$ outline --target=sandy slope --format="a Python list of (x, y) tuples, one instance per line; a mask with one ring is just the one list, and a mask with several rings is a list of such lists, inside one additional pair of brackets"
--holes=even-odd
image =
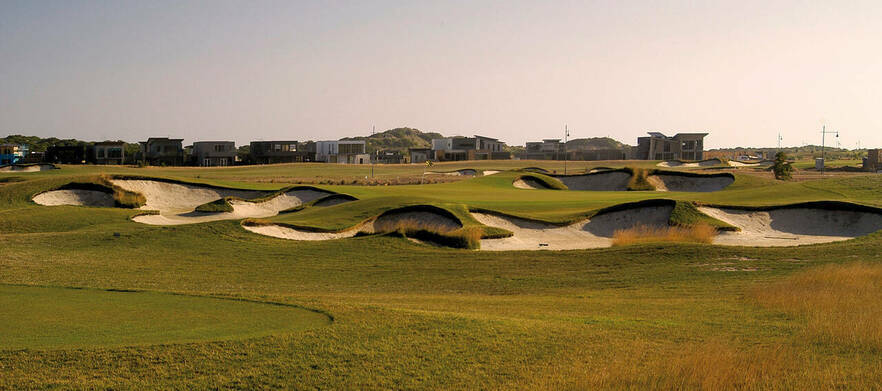
[(52, 164), (35, 164), (31, 165), (9, 165), (0, 167), (0, 172), (35, 172), (56, 169), (56, 167)]
[(768, 211), (750, 211), (704, 207), (700, 207), (701, 212), (740, 228), (742, 232), (723, 232), (714, 239), (715, 244), (755, 246), (791, 246), (805, 244), (822, 243), (845, 240), (868, 234), (882, 229), (882, 214), (865, 212), (830, 210), (811, 208), (785, 208)]
[(733, 183), (734, 179), (728, 176), (710, 177), (697, 177), (677, 175), (658, 174), (647, 177), (647, 181), (655, 187), (657, 191), (699, 192), (711, 192), (721, 190)]
[(115, 204), (112, 194), (93, 190), (86, 190), (72, 189), (70, 190), (57, 190), (45, 192), (34, 196), (33, 201), (38, 204), (48, 206), (67, 205), (84, 206), (107, 207), (113, 207)]
[(545, 184), (533, 178), (529, 177), (521, 177), (513, 182), (513, 187), (520, 189), (550, 189)]
[(616, 171), (612, 172), (603, 172), (592, 174), (564, 176), (554, 176), (563, 183), (571, 190), (600, 191), (626, 191), (632, 174), (625, 172)]
[(514, 233), (512, 237), (496, 239), (482, 239), (481, 250), (490, 251), (525, 250), (560, 250), (610, 247), (613, 233), (617, 230), (630, 228), (640, 224), (651, 226), (667, 226), (673, 206), (653, 206), (606, 213), (580, 222), (565, 226), (560, 226), (500, 215), (481, 213), (471, 213), (482, 224), (506, 229)]
[(232, 196), (247, 199), (263, 196), (266, 192), (217, 188), (149, 180), (125, 180), (113, 179), (112, 183), (127, 190), (143, 194), (148, 202), (140, 209), (160, 211), (158, 215), (146, 215), (134, 217), (134, 221), (154, 225), (177, 225), (212, 221), (251, 218), (261, 218), (273, 216), (284, 210), (327, 196), (332, 193), (307, 189), (289, 191), (262, 202), (253, 202), (242, 200), (230, 200), (234, 212), (214, 213), (205, 213), (195, 212), (194, 209), (200, 205), (226, 197)]
[(715, 158), (696, 162), (690, 162), (686, 163), (678, 161), (664, 161), (657, 164), (657, 166), (662, 167), (674, 167), (689, 168), (706, 167), (710, 167), (720, 165), (724, 163), (720, 160)]
[(385, 214), (377, 218), (363, 223), (355, 227), (339, 232), (318, 232), (297, 229), (279, 225), (264, 225), (260, 226), (242, 225), (246, 230), (263, 235), (292, 240), (330, 240), (351, 237), (360, 232), (369, 233), (387, 232), (395, 230), (399, 223), (405, 223), (411, 227), (420, 227), (429, 228), (435, 231), (450, 231), (463, 227), (459, 221), (444, 215), (427, 211), (405, 211)]

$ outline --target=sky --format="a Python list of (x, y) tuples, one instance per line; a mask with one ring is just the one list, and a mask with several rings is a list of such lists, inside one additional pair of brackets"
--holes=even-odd
[(232, 140), (241, 145), (253, 140), (322, 140), (369, 134), (373, 125), (379, 130), (405, 126), (452, 135), (487, 135), (515, 145), (544, 138), (562, 138), (566, 125), (572, 138), (609, 136), (632, 145), (647, 132), (708, 132), (706, 148), (741, 146), (776, 146), (779, 132), (784, 145), (820, 144), (822, 125), (841, 136), (827, 135), (827, 145), (882, 147), (882, 4), (879, 0), (824, 1), (769, 0), (707, 1), (484, 1), (478, 0), (322, 1), (0, 0), (0, 133), (92, 140), (121, 139), (130, 142), (169, 135), (191, 141)]

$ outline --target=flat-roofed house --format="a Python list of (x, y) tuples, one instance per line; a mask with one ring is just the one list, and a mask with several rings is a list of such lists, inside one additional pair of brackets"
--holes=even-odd
[(172, 139), (164, 137), (160, 138), (151, 138), (144, 142), (140, 142), (140, 151), (142, 159), (147, 163), (151, 165), (156, 165), (179, 166), (184, 164), (184, 152), (182, 144), (183, 139)]
[(229, 166), (235, 163), (237, 152), (234, 141), (201, 141), (193, 143), (191, 154), (194, 164), (200, 166)]
[(261, 164), (292, 163), (314, 161), (315, 149), (315, 144), (311, 142), (285, 141), (251, 141), (250, 146), (249, 159), (252, 163)]
[(505, 143), (493, 138), (475, 135), (474, 137), (453, 137), (437, 139), (432, 139), (432, 150), (434, 154), (434, 160), (441, 161), (482, 160), (492, 160), (511, 159), (510, 153), (504, 151)]
[(93, 148), (93, 157), (96, 164), (102, 164), (106, 165), (110, 164), (117, 165), (121, 165), (125, 163), (125, 147), (126, 143), (120, 141), (116, 142), (112, 141), (107, 141), (103, 142), (95, 142)]
[(366, 152), (366, 144), (364, 140), (329, 140), (325, 141), (316, 141), (316, 156), (315, 160), (320, 162), (335, 163), (358, 164), (370, 164), (370, 156)]
[(659, 132), (649, 132), (649, 137), (639, 137), (638, 140), (636, 159), (641, 160), (677, 160), (692, 161), (703, 160), (703, 140), (709, 133), (679, 133), (671, 137), (669, 137)]

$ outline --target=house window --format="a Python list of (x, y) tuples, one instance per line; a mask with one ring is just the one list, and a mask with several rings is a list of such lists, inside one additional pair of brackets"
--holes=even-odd
[(104, 158), (105, 156), (105, 152), (104, 148), (97, 148), (96, 150), (97, 158)]
[(216, 144), (218, 145), (214, 145), (214, 151), (217, 152), (224, 152), (226, 149), (226, 145), (222, 144)]

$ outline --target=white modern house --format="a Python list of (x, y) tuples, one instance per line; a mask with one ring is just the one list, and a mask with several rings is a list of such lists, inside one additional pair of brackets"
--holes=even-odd
[(316, 141), (316, 157), (315, 161), (320, 162), (336, 163), (355, 164), (370, 164), (370, 156), (366, 152), (366, 145), (364, 140), (358, 140), (342, 141), (344, 140), (334, 141), (331, 140), (327, 141)]

